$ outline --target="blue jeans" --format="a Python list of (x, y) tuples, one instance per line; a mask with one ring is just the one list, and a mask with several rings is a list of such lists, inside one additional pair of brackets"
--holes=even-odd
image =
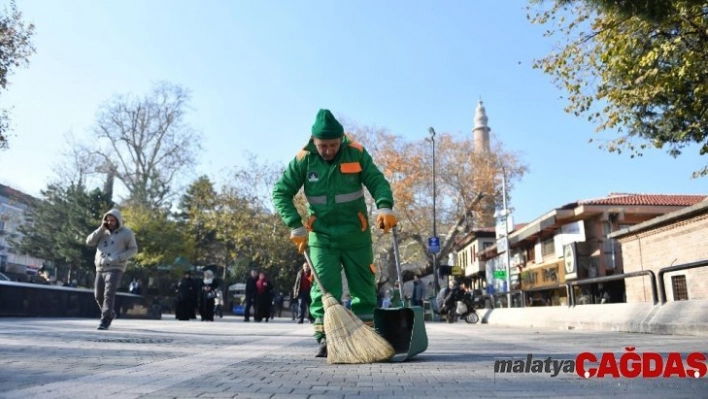
[(101, 272), (97, 272), (94, 287), (94, 294), (98, 305), (101, 310), (101, 321), (107, 321), (112, 320), (114, 316), (114, 312), (115, 296), (123, 274), (123, 272), (118, 270), (112, 270), (114, 271)]

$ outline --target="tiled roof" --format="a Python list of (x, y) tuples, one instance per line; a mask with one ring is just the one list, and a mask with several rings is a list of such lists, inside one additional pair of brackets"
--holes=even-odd
[(529, 224), (527, 223), (518, 223), (514, 224), (514, 231), (519, 230)]
[(0, 196), (8, 199), (12, 201), (17, 201), (27, 205), (32, 202), (33, 198), (30, 196), (17, 190), (5, 185), (0, 184)]
[(694, 205), (704, 200), (708, 199), (708, 195), (686, 195), (664, 194), (645, 194), (623, 193), (612, 193), (606, 197), (595, 199), (581, 200), (576, 203), (579, 205), (622, 205), (629, 206), (638, 205), (661, 206), (689, 206)]

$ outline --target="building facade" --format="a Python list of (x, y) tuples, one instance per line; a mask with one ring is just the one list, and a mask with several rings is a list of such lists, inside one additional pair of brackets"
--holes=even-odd
[(455, 254), (456, 258), (454, 264), (462, 269), (462, 274), (469, 282), (472, 289), (486, 291), (485, 261), (480, 258), (477, 254), (496, 244), (494, 228), (484, 228), (475, 230), (458, 241), (455, 247)]
[[(650, 270), (659, 278), (659, 270), (665, 267), (704, 261), (708, 261), (708, 199), (697, 204), (613, 233), (609, 238), (619, 240), (625, 273)], [(694, 300), (708, 300), (708, 266), (691, 269), (682, 270), (667, 273), (663, 276), (667, 301)], [(651, 284), (647, 277), (626, 279), (626, 288), (627, 302), (644, 302), (652, 300)]]
[[(585, 200), (570, 203), (549, 212), (520, 228), (515, 228), (509, 235), (510, 252), (507, 256), (504, 240), (500, 240), (493, 246), (477, 254), (486, 264), (487, 285), (494, 288), (491, 294), (500, 293), (499, 287), (506, 288), (505, 279), (508, 270), (511, 290), (518, 291), (512, 298), (512, 306), (521, 306), (521, 300), (527, 306), (566, 305), (568, 301), (565, 282), (626, 273), (620, 246), (616, 240), (608, 237), (612, 233), (696, 204), (704, 200), (706, 196), (690, 195), (611, 194), (604, 198)], [(576, 304), (598, 303), (602, 301), (621, 302), (626, 301), (624, 281), (620, 280), (601, 284), (581, 284), (575, 287)]]
[(19, 226), (23, 224), (25, 220), (25, 213), (30, 203), (35, 200), (30, 196), (4, 185), (0, 185), (0, 271), (10, 276), (23, 281), (24, 276), (36, 274), (44, 262), (44, 260), (27, 255), (20, 254), (13, 249), (13, 243), (21, 240), (22, 236), (19, 230)]

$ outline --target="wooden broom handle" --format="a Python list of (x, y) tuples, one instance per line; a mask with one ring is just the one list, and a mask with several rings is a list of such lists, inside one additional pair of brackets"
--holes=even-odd
[(319, 288), (323, 295), (327, 294), (327, 292), (323, 286), (319, 278), (308, 253), (306, 248), (303, 253), (306, 260), (317, 283), (319, 287)]

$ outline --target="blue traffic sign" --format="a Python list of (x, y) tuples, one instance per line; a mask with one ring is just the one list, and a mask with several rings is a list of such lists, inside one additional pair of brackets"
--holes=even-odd
[(439, 237), (430, 237), (428, 241), (429, 251), (433, 253), (439, 253), (440, 251), (440, 244)]

